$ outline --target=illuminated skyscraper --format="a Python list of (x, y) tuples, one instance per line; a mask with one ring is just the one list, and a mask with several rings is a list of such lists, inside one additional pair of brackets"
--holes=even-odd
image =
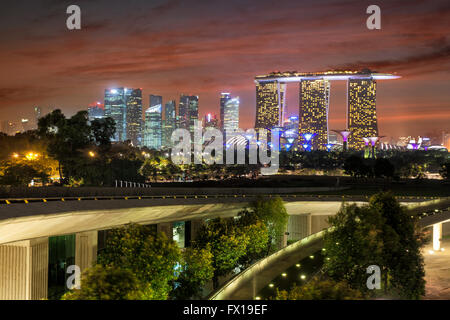
[(151, 149), (160, 150), (162, 143), (162, 97), (156, 96), (150, 96), (150, 107), (146, 110), (145, 115), (144, 145), (145, 146)]
[(282, 124), (284, 114), (285, 102), (286, 84), (278, 81), (260, 81), (256, 80), (256, 108), (257, 106), (256, 114), (255, 129), (271, 129), (274, 127), (281, 126)]
[(116, 142), (122, 142), (127, 140), (126, 129), (126, 125), (127, 123), (126, 118), (127, 114), (126, 110), (127, 104), (127, 98), (131, 90), (124, 88), (114, 88), (105, 90), (105, 99), (104, 103), (105, 107), (105, 116), (110, 117), (115, 121), (116, 127), (116, 131), (115, 135), (112, 140)]
[(176, 102), (177, 101), (173, 100), (165, 104), (164, 112), (164, 116), (165, 118), (163, 121), (163, 141), (162, 146), (166, 148), (168, 148), (172, 147), (171, 142), (171, 137), (173, 132), (176, 128)]
[(130, 140), (133, 146), (141, 146), (142, 142), (142, 89), (131, 89), (129, 94), (127, 97), (126, 111), (127, 113), (126, 119), (127, 125), (126, 129), (127, 135), (127, 140)]
[(194, 126), (195, 122), (199, 119), (198, 111), (199, 105), (199, 96), (187, 96), (183, 95), (180, 97), (179, 114), (179, 128), (188, 129), (193, 135), (194, 130)]
[(224, 129), (225, 107), (227, 103), (231, 98), (230, 93), (223, 93), (221, 94), (220, 105), (220, 129), (222, 130)]
[(364, 143), (363, 138), (374, 137), (379, 137), (378, 131), (376, 107), (376, 80), (371, 78), (355, 79), (350, 78), (348, 81), (348, 112), (347, 116), (348, 122), (348, 130), (352, 132), (352, 134), (348, 139), (348, 148), (353, 149), (360, 150), (364, 149)]
[(105, 111), (103, 107), (100, 102), (96, 102), (98, 103), (93, 104), (88, 107), (88, 118), (90, 122), (91, 122), (96, 119), (99, 119), (104, 118), (105, 114)]
[(199, 118), (199, 97), (197, 96), (192, 96), (190, 97), (189, 106), (189, 130), (191, 133), (192, 136), (194, 133), (194, 126), (196, 122)]
[(239, 96), (235, 98), (230, 99), (225, 103), (224, 110), (223, 127), (224, 133), (228, 131), (237, 131), (239, 128), (239, 109), (240, 103)]
[(218, 129), (218, 120), (216, 115), (209, 113), (206, 116), (205, 114), (203, 125), (204, 128), (213, 128)]
[(311, 148), (314, 150), (326, 150), (326, 146), (328, 143), (328, 114), (329, 106), (330, 82), (326, 80), (302, 80), (300, 83), (300, 103), (299, 118), (300, 122), (299, 127), (299, 136), (301, 145), (305, 144), (304, 135), (307, 134), (313, 134), (314, 136), (311, 142)]

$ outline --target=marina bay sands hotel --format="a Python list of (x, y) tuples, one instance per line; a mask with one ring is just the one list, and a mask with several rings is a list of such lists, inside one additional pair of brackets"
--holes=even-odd
[[(397, 79), (401, 77), (392, 74), (374, 73), (368, 69), (361, 71), (333, 71), (316, 73), (280, 72), (255, 77), (257, 101), (257, 107), (255, 129), (269, 129), (282, 126), (285, 115), (286, 101), (286, 89), (288, 83), (299, 83), (299, 145), (310, 143), (313, 150), (325, 150), (329, 140), (329, 132), (328, 119), (330, 95), (330, 81), (337, 80), (347, 80), (347, 126), (346, 131), (352, 132), (348, 139), (348, 148), (357, 150), (364, 148), (364, 138), (379, 137), (376, 107), (376, 98), (377, 80)], [(305, 135), (314, 136), (310, 142), (305, 141)]]

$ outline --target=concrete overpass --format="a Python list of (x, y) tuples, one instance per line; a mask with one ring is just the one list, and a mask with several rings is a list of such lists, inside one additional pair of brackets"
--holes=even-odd
[[(75, 262), (82, 270), (92, 265), (96, 258), (98, 246), (98, 232), (127, 224), (131, 222), (157, 226), (157, 230), (164, 232), (172, 238), (174, 222), (190, 221), (189, 237), (194, 238), (197, 231), (206, 219), (236, 215), (242, 208), (247, 207), (256, 196), (273, 197), (277, 192), (267, 194), (255, 192), (241, 192), (208, 195), (191, 193), (178, 195), (171, 194), (152, 196), (134, 196), (50, 198), (6, 199), (0, 200), (0, 299), (41, 299), (47, 297), (48, 291), (49, 238), (64, 235), (75, 235)], [(338, 211), (343, 201), (352, 202), (361, 204), (367, 201), (366, 197), (318, 196), (279, 193), (285, 202), (290, 219), (288, 229), (290, 240), (302, 239), (327, 227), (326, 219)], [(439, 199), (411, 198), (400, 199), (404, 204), (412, 208), (436, 204)]]

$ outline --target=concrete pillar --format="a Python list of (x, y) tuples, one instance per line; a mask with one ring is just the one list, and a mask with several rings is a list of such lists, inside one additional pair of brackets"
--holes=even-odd
[(173, 228), (172, 223), (158, 223), (157, 226), (157, 230), (158, 234), (160, 232), (165, 233), (168, 238), (171, 239), (173, 238)]
[(329, 216), (327, 215), (313, 215), (311, 219), (311, 233), (309, 234), (314, 234), (319, 232), (330, 227), (329, 226), (328, 220)]
[(191, 241), (195, 241), (195, 240), (197, 236), (198, 232), (205, 223), (206, 222), (202, 219), (199, 219), (195, 220), (191, 220)]
[(48, 237), (30, 240), (17, 242), (0, 246), (0, 300), (37, 300), (46, 299), (48, 294), (48, 274), (49, 254)]
[(295, 241), (300, 240), (310, 235), (311, 230), (311, 219), (310, 215), (307, 215), (303, 214), (301, 215), (293, 215), (289, 216), (288, 229), (288, 240), (292, 240)]
[(307, 216), (307, 236), (310, 236), (312, 233), (312, 216), (313, 215), (309, 214)]
[(438, 223), (433, 225), (433, 250), (435, 251), (439, 251), (441, 246), (442, 230), (442, 223)]
[(92, 231), (90, 232), (76, 233), (75, 248), (75, 264), (80, 268), (81, 272), (88, 268), (92, 267), (95, 263), (97, 259), (98, 243), (98, 231)]

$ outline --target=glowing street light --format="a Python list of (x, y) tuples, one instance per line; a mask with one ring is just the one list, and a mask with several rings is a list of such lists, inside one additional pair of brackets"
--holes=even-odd
[(89, 154), (90, 157), (93, 158), (97, 155), (92, 151), (90, 151)]
[(25, 156), (27, 160), (32, 161), (36, 160), (38, 159), (40, 155), (38, 153), (30, 152), (25, 155)]
[(15, 153), (14, 154), (13, 152), (12, 157), (16, 159), (19, 158), (19, 154)]

